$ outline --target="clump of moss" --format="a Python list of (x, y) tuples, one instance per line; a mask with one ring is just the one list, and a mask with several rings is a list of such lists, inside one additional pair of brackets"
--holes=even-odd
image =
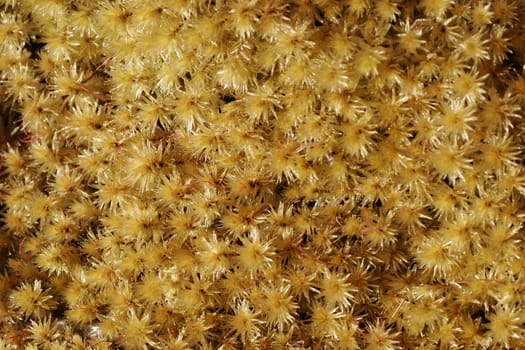
[(522, 1), (293, 1), (120, 0), (116, 1), (0, 0), (0, 94), (10, 117), (2, 137), (2, 227), (0, 233), (0, 348), (179, 349), (187, 348), (304, 349), (520, 348), (525, 346), (523, 235), (525, 180), (523, 161), (525, 87)]

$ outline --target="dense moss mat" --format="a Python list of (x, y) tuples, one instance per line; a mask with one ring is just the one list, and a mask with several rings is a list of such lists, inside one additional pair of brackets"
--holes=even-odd
[(0, 69), (2, 178), (0, 184), (3, 217), (0, 232), (0, 349), (514, 349), (525, 348), (524, 172), (523, 161), (525, 86), (525, 5), (524, 1), (261, 0), (117, 0), (0, 0)]

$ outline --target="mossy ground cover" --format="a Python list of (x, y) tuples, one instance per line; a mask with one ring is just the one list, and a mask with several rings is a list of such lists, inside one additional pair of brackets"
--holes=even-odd
[(120, 0), (116, 1), (2, 0), (0, 6), (1, 187), (2, 223), (0, 230), (0, 349), (517, 349), (525, 347), (524, 193), (525, 16), (524, 1), (256, 0)]

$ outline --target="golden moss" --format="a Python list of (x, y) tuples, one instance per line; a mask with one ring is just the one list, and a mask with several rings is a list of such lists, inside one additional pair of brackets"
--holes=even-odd
[(139, 1), (0, 0), (0, 126), (2, 225), (0, 229), (0, 348), (38, 349), (189, 349), (385, 349), (524, 348), (525, 268), (523, 261), (525, 184), (524, 163), (525, 52), (523, 28), (525, 1), (478, 1), (456, 0), (392, 1), (265, 0), (233, 1), (167, 0)]

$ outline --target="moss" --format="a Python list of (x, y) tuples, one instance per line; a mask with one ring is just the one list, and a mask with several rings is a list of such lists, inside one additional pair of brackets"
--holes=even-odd
[(0, 127), (2, 225), (0, 229), (0, 348), (137, 349), (290, 349), (524, 348), (525, 340), (523, 237), (525, 178), (523, 163), (525, 87), (523, 26), (525, 1), (403, 1), (163, 0), (139, 1), (0, 0), (0, 90), (2, 120)]

